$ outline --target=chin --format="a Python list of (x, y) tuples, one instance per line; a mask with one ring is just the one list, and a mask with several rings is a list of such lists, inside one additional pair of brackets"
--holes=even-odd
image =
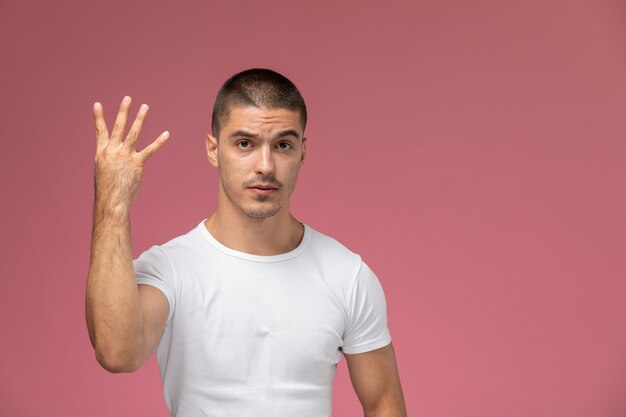
[(272, 217), (279, 213), (283, 207), (279, 206), (273, 206), (271, 207), (253, 207), (241, 208), (242, 212), (249, 217), (257, 219), (262, 219)]

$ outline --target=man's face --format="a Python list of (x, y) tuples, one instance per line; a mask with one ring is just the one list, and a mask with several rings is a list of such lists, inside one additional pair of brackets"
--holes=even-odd
[(303, 163), (306, 149), (299, 112), (285, 109), (267, 109), (248, 106), (232, 108), (227, 120), (223, 121), (218, 140), (211, 135), (207, 136), (207, 149), (209, 161), (219, 169), (221, 185), (220, 198), (246, 215), (253, 218), (265, 218), (273, 216), (284, 209), (288, 211), (288, 203), (295, 186), (299, 170)]

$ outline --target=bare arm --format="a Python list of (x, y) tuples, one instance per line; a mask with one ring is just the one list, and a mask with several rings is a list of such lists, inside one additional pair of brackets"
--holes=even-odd
[(128, 372), (136, 370), (154, 350), (162, 334), (169, 310), (167, 299), (158, 289), (144, 285), (137, 285), (133, 268), (130, 235), (129, 207), (140, 186), (144, 164), (165, 142), (169, 135), (165, 132), (139, 153), (134, 148), (147, 113), (147, 106), (142, 106), (125, 140), (123, 140), (130, 104), (130, 98), (122, 102), (113, 130), (109, 137), (101, 104), (94, 104), (94, 116), (96, 128), (96, 149), (94, 175), (95, 194), (90, 266), (88, 274), (86, 294), (86, 317), (89, 334), (98, 362), (106, 369), (112, 372)]
[(365, 353), (355, 354), (345, 354), (352, 384), (363, 407), (365, 417), (406, 417), (407, 413), (397, 368), (393, 347), (390, 343), (388, 346)]

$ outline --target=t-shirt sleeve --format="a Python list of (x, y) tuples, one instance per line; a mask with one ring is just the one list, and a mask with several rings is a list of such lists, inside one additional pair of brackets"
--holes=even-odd
[(342, 349), (344, 353), (351, 354), (367, 352), (386, 346), (392, 341), (387, 324), (386, 301), (382, 286), (374, 273), (363, 261), (361, 267), (354, 284), (348, 311), (348, 326), (343, 338), (343, 344)]
[(153, 246), (142, 253), (137, 259), (133, 260), (133, 266), (135, 273), (137, 284), (143, 284), (155, 287), (161, 291), (167, 299), (169, 306), (169, 310), (167, 322), (169, 324), (175, 309), (175, 272), (171, 261), (163, 249), (157, 246)]

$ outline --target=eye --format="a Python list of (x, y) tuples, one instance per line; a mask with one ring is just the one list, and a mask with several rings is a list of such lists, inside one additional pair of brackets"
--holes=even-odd
[(239, 141), (236, 145), (237, 146), (240, 148), (248, 148), (250, 146), (250, 142), (246, 140), (241, 140), (243, 141)]
[(286, 142), (280, 142), (278, 145), (279, 148), (284, 150), (291, 149), (292, 147), (290, 143)]

